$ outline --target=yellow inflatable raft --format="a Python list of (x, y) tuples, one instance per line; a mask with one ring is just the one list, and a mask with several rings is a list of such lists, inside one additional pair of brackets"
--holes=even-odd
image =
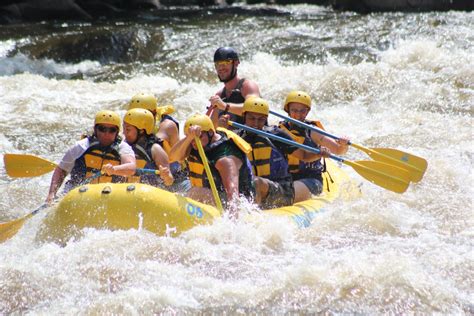
[[(197, 225), (208, 224), (212, 222), (214, 218), (221, 216), (220, 212), (214, 207), (149, 185), (136, 183), (132, 184), (128, 183), (115, 184), (109, 183), (83, 185), (69, 192), (61, 201), (56, 208), (45, 220), (39, 234), (41, 239), (65, 241), (87, 227), (115, 230), (144, 229), (157, 234), (173, 236), (188, 230)], [(324, 174), (324, 193), (309, 200), (285, 207), (262, 211), (263, 213), (278, 216), (285, 216), (291, 218), (298, 226), (305, 227), (311, 223), (315, 215), (322, 210), (325, 205), (340, 196), (340, 184), (348, 180), (347, 175), (332, 162), (327, 160), (328, 172)]]

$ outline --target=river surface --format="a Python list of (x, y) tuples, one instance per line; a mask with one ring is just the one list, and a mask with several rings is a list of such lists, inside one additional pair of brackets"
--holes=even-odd
[[(318, 6), (290, 6), (262, 12), (253, 9), (241, 16), (208, 12), (157, 19), (148, 13), (136, 19), (87, 23), (40, 23), (0, 27), (0, 156), (6, 153), (32, 154), (58, 162), (64, 153), (92, 124), (95, 112), (107, 108), (125, 114), (127, 101), (138, 92), (153, 92), (162, 104), (173, 104), (181, 121), (196, 112), (204, 112), (210, 96), (221, 87), (214, 73), (212, 55), (217, 46), (233, 45), (241, 54), (240, 74), (257, 82), (274, 110), (280, 111), (286, 94), (295, 88), (307, 91), (314, 99), (310, 117), (320, 119), (327, 130), (369, 147), (397, 148), (428, 159), (428, 168), (422, 181), (413, 185), (402, 195), (372, 185), (347, 166), (342, 167), (361, 188), (362, 197), (344, 196), (317, 217), (311, 227), (303, 229), (278, 218), (252, 223), (222, 219), (209, 226), (197, 227), (175, 238), (157, 236), (145, 231), (84, 230), (83, 237), (63, 245), (37, 240), (36, 235), (50, 208), (30, 219), (12, 239), (0, 245), (0, 314), (18, 313), (49, 314), (245, 314), (321, 313), (326, 314), (474, 314), (473, 118), (474, 92), (474, 13), (458, 12), (411, 14), (393, 13), (362, 15), (338, 12)], [(0, 222), (23, 216), (43, 203), (48, 190), (51, 174), (33, 178), (13, 179), (7, 176), (1, 161), (0, 166)], [(365, 159), (365, 155), (352, 148), (345, 157), (352, 160)]]

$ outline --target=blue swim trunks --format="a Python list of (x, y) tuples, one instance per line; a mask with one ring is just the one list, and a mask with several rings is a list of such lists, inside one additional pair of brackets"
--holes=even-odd
[(297, 180), (303, 182), (311, 193), (314, 195), (319, 195), (322, 191), (323, 187), (322, 183), (319, 179), (311, 178), (305, 178)]

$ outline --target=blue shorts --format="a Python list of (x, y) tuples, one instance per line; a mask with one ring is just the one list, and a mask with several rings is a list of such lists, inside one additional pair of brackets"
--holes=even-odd
[(311, 178), (305, 178), (297, 180), (303, 182), (310, 192), (314, 195), (319, 195), (322, 191), (323, 187), (322, 183), (319, 179)]

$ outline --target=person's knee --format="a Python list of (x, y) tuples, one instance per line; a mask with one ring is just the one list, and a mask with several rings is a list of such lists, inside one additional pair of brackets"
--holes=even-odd
[(303, 201), (309, 199), (314, 195), (319, 195), (322, 191), (322, 184), (320, 180), (313, 178), (304, 178), (306, 179), (301, 179), (294, 182), (295, 203), (296, 202), (298, 202)]
[(254, 182), (256, 193), (256, 202), (259, 204), (267, 197), (269, 188), (268, 182), (264, 179), (259, 177), (255, 177)]
[(294, 203), (295, 203), (310, 199), (312, 195), (310, 191), (306, 185), (303, 182), (299, 181), (295, 181), (293, 185), (294, 193)]

